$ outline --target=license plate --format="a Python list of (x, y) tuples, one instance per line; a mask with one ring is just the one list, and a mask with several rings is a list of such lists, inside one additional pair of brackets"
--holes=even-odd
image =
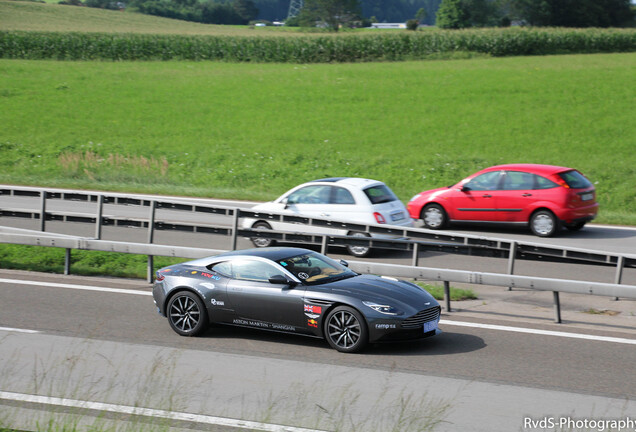
[(584, 201), (592, 200), (593, 198), (593, 193), (586, 193), (581, 195), (581, 200)]
[(403, 212), (398, 212), (391, 214), (391, 219), (393, 222), (401, 220), (403, 220), (405, 217)]
[(434, 321), (425, 322), (424, 325), (423, 330), (424, 328), (424, 333), (427, 333), (436, 330), (438, 327), (438, 320), (434, 320)]

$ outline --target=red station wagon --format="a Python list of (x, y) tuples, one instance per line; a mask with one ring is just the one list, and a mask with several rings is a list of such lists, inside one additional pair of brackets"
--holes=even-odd
[(480, 171), (452, 186), (422, 192), (413, 197), (406, 207), (413, 219), (422, 219), (426, 228), (433, 229), (443, 229), (451, 223), (462, 222), (517, 224), (527, 225), (536, 236), (547, 237), (552, 236), (563, 226), (571, 230), (579, 230), (589, 221), (595, 218), (598, 211), (595, 188), (585, 176), (575, 169), (557, 166), (533, 164), (510, 164), (490, 167)]

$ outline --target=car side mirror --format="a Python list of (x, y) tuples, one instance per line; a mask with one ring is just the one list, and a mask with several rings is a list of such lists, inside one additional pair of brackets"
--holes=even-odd
[(460, 192), (466, 192), (471, 191), (471, 188), (465, 185), (463, 185), (460, 190), (462, 191)]
[(349, 263), (346, 261), (342, 259), (338, 262), (340, 262), (340, 264), (346, 267), (349, 267)]
[(293, 286), (297, 285), (296, 284), (296, 282), (290, 280), (285, 276), (281, 274), (277, 274), (272, 276), (267, 280), (272, 284), (283, 284)]
[(281, 201), (281, 203), (285, 206), (282, 208), (287, 209), (290, 203), (289, 204), (289, 199), (287, 198), (283, 198)]

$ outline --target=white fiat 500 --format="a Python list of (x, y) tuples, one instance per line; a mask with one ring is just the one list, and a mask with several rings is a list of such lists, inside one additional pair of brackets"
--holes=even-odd
[[(311, 181), (297, 186), (273, 201), (257, 205), (251, 210), (278, 213), (368, 225), (373, 224), (384, 224), (411, 227), (413, 222), (404, 205), (386, 184), (376, 180), (344, 177), (345, 178), (328, 178)], [(246, 218), (243, 222), (243, 228), (264, 229), (308, 233), (343, 235), (368, 236), (367, 232), (353, 231), (322, 226)], [(370, 252), (369, 246), (347, 246), (350, 254), (359, 257), (367, 256)], [(252, 241), (256, 247), (268, 247), (274, 244), (275, 240), (255, 236)]]

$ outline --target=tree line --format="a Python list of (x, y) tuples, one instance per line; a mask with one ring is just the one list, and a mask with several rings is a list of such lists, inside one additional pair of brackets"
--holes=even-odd
[[(287, 24), (313, 27), (317, 25), (334, 30), (344, 27), (368, 25), (372, 22), (405, 22), (411, 19), (409, 28), (415, 28), (419, 25), (435, 25), (441, 28), (457, 29), (476, 27), (492, 27), (518, 25), (562, 27), (621, 27), (634, 26), (635, 7), (627, 0), (304, 0), (304, 6), (299, 16)], [(83, 0), (61, 0), (62, 3), (83, 5), (102, 8), (117, 9), (124, 6), (146, 14), (211, 24), (246, 24), (255, 20), (272, 21), (284, 21), (287, 17), (290, 0)]]

